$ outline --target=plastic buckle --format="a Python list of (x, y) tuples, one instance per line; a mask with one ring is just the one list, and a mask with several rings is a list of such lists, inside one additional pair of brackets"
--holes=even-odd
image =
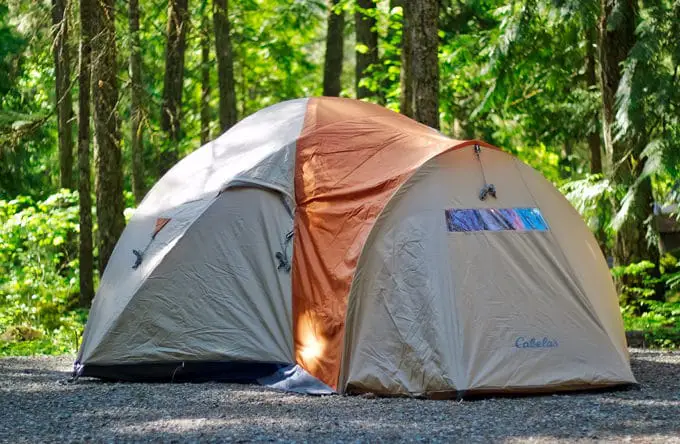
[(480, 192), (479, 199), (483, 201), (486, 199), (488, 195), (493, 196), (491, 197), (497, 198), (496, 187), (492, 184), (488, 184), (484, 186)]

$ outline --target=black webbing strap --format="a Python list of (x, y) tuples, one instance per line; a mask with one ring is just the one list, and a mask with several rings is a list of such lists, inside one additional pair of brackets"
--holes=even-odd
[(486, 178), (483, 163), (481, 157), (481, 147), (475, 143), (474, 148), (474, 153), (476, 158), (479, 162), (483, 180), (484, 184), (479, 194), (479, 199), (484, 201), (489, 195), (497, 199), (496, 188), (494, 184), (489, 184)]

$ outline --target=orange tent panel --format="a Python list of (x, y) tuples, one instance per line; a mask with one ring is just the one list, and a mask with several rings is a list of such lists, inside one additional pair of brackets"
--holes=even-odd
[(157, 218), (156, 221), (153, 233), (152, 232), (152, 237), (155, 237), (165, 226), (172, 219), (168, 218)]
[(366, 239), (377, 218), (390, 198), (414, 171), (430, 158), (446, 150), (473, 143), (490, 146), (481, 142), (466, 142), (449, 139), (431, 128), (379, 106), (369, 106), (365, 103), (332, 98), (310, 99), (302, 135), (298, 140), (295, 173), (296, 204), (293, 269), (292, 273), (293, 321), (296, 361), (307, 371), (336, 390), (341, 360), (347, 299), (359, 256)]

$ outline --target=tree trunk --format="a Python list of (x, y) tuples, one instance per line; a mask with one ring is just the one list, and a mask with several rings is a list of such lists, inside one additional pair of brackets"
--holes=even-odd
[[(639, 137), (626, 137), (614, 140), (612, 128), (615, 120), (616, 111), (615, 106), (616, 93), (622, 77), (622, 65), (635, 43), (635, 31), (638, 14), (636, 0), (601, 0), (602, 9), (599, 29), (601, 78), (603, 109), (603, 133), (606, 149), (611, 154), (612, 164), (612, 180), (617, 187), (628, 189), (633, 186), (645, 166), (646, 159), (641, 159), (641, 152), (645, 144)], [(653, 199), (651, 180), (647, 178), (637, 185), (628, 211), (622, 224), (616, 234), (614, 249), (614, 261), (616, 265), (625, 265), (646, 259), (656, 263), (659, 257), (658, 249), (649, 245), (646, 238), (647, 229), (644, 222), (652, 212)], [(611, 18), (612, 10), (616, 10), (616, 21)], [(657, 298), (662, 299), (664, 294), (657, 292)], [(621, 203), (615, 201), (617, 210)]]
[(103, 272), (116, 243), (124, 227), (123, 176), (118, 130), (118, 118), (116, 110), (118, 95), (115, 29), (114, 24), (115, 0), (96, 0), (93, 17), (94, 24), (92, 46), (93, 54), (92, 64), (96, 179), (95, 186), (98, 228), (99, 270)]
[(378, 53), (378, 35), (376, 27), (376, 4), (375, 0), (357, 0), (357, 9), (355, 13), (356, 43), (357, 47), (356, 54), (356, 68), (355, 72), (356, 90), (356, 95), (358, 99), (366, 98), (374, 95), (369, 88), (360, 85), (362, 80), (370, 75), (366, 72), (371, 65), (377, 66), (379, 62)]
[(143, 91), (141, 50), (139, 34), (139, 0), (129, 0), (130, 62), (131, 84), (131, 140), (132, 162), (132, 187), (136, 203), (140, 203), (146, 192), (144, 176), (144, 155), (142, 124), (144, 112), (143, 103)]
[(342, 89), (341, 81), (343, 58), (345, 15), (343, 10), (335, 11), (334, 7), (340, 3), (340, 0), (328, 0), (328, 12), (326, 42), (326, 47), (323, 84), (323, 96), (339, 96)]
[(400, 84), (401, 88), (400, 103), (400, 112), (409, 117), (413, 117), (413, 99), (412, 76), (411, 51), (412, 43), (412, 33), (410, 29), (410, 22), (412, 13), (410, 1), (405, 1), (402, 6), (403, 16), (401, 51), (401, 63)]
[(559, 161), (560, 175), (563, 179), (567, 179), (573, 176), (574, 169), (573, 154), (573, 146), (571, 140), (566, 140), (564, 143), (564, 148), (562, 151), (562, 155)]
[(208, 17), (208, 11), (203, 10), (200, 35), (201, 53), (201, 92), (200, 121), (201, 125), (200, 134), (201, 145), (207, 144), (210, 140), (210, 124), (211, 120), (210, 99), (211, 90), (210, 79), (210, 70), (211, 66), (210, 55), (210, 25)]
[(593, 129), (588, 135), (587, 140), (589, 148), (590, 156), (590, 174), (602, 174), (602, 169), (601, 146), (600, 136), (597, 130)]
[(411, 40), (410, 61), (413, 93), (413, 119), (439, 130), (439, 83), (438, 50), (439, 41), (438, 34), (438, 22), (439, 4), (438, 0), (420, 0), (409, 3), (407, 10), (410, 16), (405, 19), (409, 22), (408, 28)]
[[(592, 117), (592, 124), (587, 139), (590, 155), (590, 171), (593, 175), (602, 173), (602, 163), (601, 148), (599, 128), (599, 113), (595, 113)], [(589, 90), (593, 90), (597, 88), (596, 64), (595, 45), (595, 29), (587, 29), (587, 38), (586, 42), (587, 46), (586, 57), (586, 83)]]
[(55, 70), (56, 96), (56, 106), (60, 171), (60, 188), (73, 189), (74, 185), (73, 174), (73, 149), (72, 126), (73, 109), (70, 83), (71, 79), (70, 62), (70, 49), (68, 43), (68, 29), (67, 0), (52, 0), (53, 48), (53, 53)]
[(90, 68), (91, 60), (91, 43), (94, 15), (94, 0), (80, 0), (80, 15), (81, 27), (79, 72), (78, 77), (79, 85), (78, 108), (78, 173), (80, 239), (79, 246), (79, 281), (80, 287), (79, 306), (83, 308), (89, 307), (94, 296), (93, 272), (94, 268), (93, 251), (92, 218), (91, 178), (90, 151), (90, 108), (91, 74)]
[[(618, 161), (627, 148), (621, 144), (614, 146), (612, 134), (612, 126), (615, 120), (615, 97), (622, 76), (621, 65), (634, 45), (635, 41), (635, 25), (637, 10), (634, 0), (601, 0), (601, 14), (599, 28), (599, 52), (602, 96), (603, 106), (603, 132), (605, 148), (612, 157), (612, 161), (616, 164), (617, 160), (613, 157), (618, 155)], [(616, 21), (615, 29), (609, 29), (612, 10), (619, 9), (620, 16)]]
[(400, 8), (403, 12), (404, 0), (390, 0), (388, 5), (389, 11), (387, 25), (387, 30), (385, 34), (385, 49), (384, 53), (380, 59), (380, 65), (383, 72), (383, 78), (380, 87), (380, 95), (381, 103), (387, 103), (386, 97), (393, 95), (393, 91), (400, 87), (400, 75), (396, 75), (392, 72), (393, 68), (401, 66), (401, 55), (400, 50), (402, 38), (401, 34), (403, 22), (403, 18), (401, 15), (397, 16), (394, 12), (396, 8)]
[[(601, 139), (600, 133), (601, 129), (600, 119), (601, 112), (596, 110), (591, 117), (591, 122), (587, 137), (587, 141), (590, 155), (590, 174), (601, 174), (603, 170)], [(586, 28), (586, 65), (585, 69), (586, 79), (585, 77), (586, 85), (589, 91), (594, 91), (598, 89), (597, 68), (596, 62), (597, 26)], [(599, 222), (594, 234), (600, 247), (605, 257), (609, 257), (611, 253), (609, 250), (607, 243), (608, 238), (604, 223)], [(599, 217), (600, 221), (604, 220), (605, 215), (603, 214)], [(601, 213), (602, 209), (597, 212)]]
[(188, 9), (188, 0), (169, 0), (168, 5), (167, 37), (166, 46), (164, 83), (160, 127), (167, 134), (169, 143), (161, 153), (159, 165), (161, 175), (168, 171), (179, 159), (178, 147), (181, 136), (181, 112), (184, 72), (184, 64), (186, 45), (186, 36), (189, 20)]
[(233, 67), (233, 54), (230, 39), (230, 26), (228, 16), (228, 0), (214, 0), (213, 20), (214, 24), (216, 55), (218, 70), (219, 104), (219, 118), (221, 131), (225, 132), (235, 124), (237, 120), (236, 101)]

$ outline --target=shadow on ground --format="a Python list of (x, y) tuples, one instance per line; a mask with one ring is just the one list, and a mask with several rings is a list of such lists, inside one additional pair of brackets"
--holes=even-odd
[(0, 359), (0, 394), (3, 410), (0, 414), (0, 439), (9, 442), (114, 440), (119, 441), (270, 441), (274, 440), (337, 441), (505, 441), (533, 439), (539, 441), (597, 439), (616, 441), (665, 442), (678, 437), (680, 429), (680, 354), (667, 355), (657, 352), (634, 353), (632, 367), (641, 385), (641, 390), (572, 395), (491, 399), (466, 402), (404, 399), (368, 399), (360, 397), (316, 397), (285, 394), (253, 386), (208, 383), (200, 384), (115, 384), (83, 378), (74, 384), (65, 382), (70, 375), (55, 368), (65, 368), (63, 357), (58, 365), (43, 359), (37, 367), (30, 359)]

